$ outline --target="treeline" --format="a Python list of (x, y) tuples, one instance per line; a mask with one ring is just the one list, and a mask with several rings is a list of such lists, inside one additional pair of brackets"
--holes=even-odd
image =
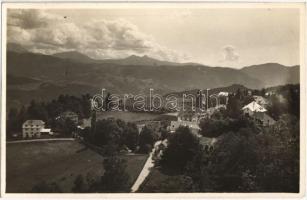
[(13, 133), (20, 133), (22, 130), (22, 124), (27, 120), (32, 119), (43, 120), (47, 126), (53, 128), (65, 126), (65, 124), (58, 124), (56, 118), (62, 113), (66, 111), (70, 111), (74, 112), (78, 115), (79, 119), (82, 118), (86, 118), (90, 117), (91, 109), (90, 95), (88, 94), (79, 97), (72, 96), (66, 95), (61, 95), (56, 99), (49, 102), (38, 102), (33, 99), (28, 107), (24, 106), (19, 109), (19, 110), (15, 108), (11, 108), (8, 113), (7, 120), (7, 133), (9, 138)]
[(287, 85), (278, 87), (274, 90), (275, 94), (270, 95), (268, 98), (271, 103), (269, 104), (268, 108), (268, 112), (274, 119), (278, 119), (284, 114), (290, 114), (296, 116), (298, 119), (300, 116), (300, 85), (296, 84), (297, 85), (292, 85), (291, 84)]
[[(268, 97), (269, 101), (268, 109), (270, 115), (274, 116), (276, 123), (272, 126), (268, 127), (264, 127), (258, 124), (252, 119), (244, 115), (241, 110), (243, 106), (253, 101), (252, 97), (244, 92), (238, 91), (229, 97), (227, 109), (221, 109), (213, 114), (210, 119), (203, 119), (200, 123), (200, 133), (206, 138), (198, 138), (186, 127), (179, 127), (173, 134), (168, 137), (168, 145), (164, 151), (160, 160), (156, 162), (156, 170), (170, 177), (160, 182), (149, 181), (145, 181), (141, 187), (139, 192), (291, 192), (295, 193), (299, 191), (300, 140), (299, 103), (299, 85), (287, 85), (276, 90)], [(216, 142), (210, 145), (201, 141), (210, 138), (214, 138)], [(265, 94), (265, 90), (260, 90), (259, 94)], [(276, 101), (272, 100), (276, 97)]]
[[(237, 131), (233, 131), (224, 129), (222, 134), (216, 138), (216, 142), (209, 148), (200, 141), (206, 138), (198, 138), (186, 127), (179, 127), (168, 139), (168, 145), (163, 154), (161, 160), (156, 161), (156, 168), (169, 177), (161, 182), (155, 182), (145, 181), (141, 187), (140, 192), (299, 192), (299, 121), (292, 115), (283, 115), (277, 123), (269, 129), (253, 128), (258, 126), (251, 121), (246, 123), (238, 124)], [(241, 119), (247, 121), (250, 119)]]
[[(269, 103), (266, 108), (268, 110), (268, 114), (276, 120), (277, 120), (284, 114), (288, 114), (293, 115), (299, 118), (300, 114), (300, 84), (286, 84), (288, 85), (279, 86), (271, 88), (264, 88), (260, 90), (253, 90), (252, 95), (262, 96), (267, 99)], [(246, 90), (242, 91), (238, 90), (234, 95), (230, 95), (229, 102), (230, 107), (227, 109), (231, 109), (235, 112), (230, 116), (236, 116), (238, 109), (247, 104), (253, 100), (252, 96), (249, 96)]]
[(122, 150), (131, 150), (132, 152), (145, 153), (150, 152), (153, 146), (155, 141), (159, 140), (161, 133), (167, 127), (159, 129), (159, 132), (155, 132), (151, 129), (147, 127), (143, 127), (140, 133), (135, 123), (126, 122), (122, 120), (118, 119), (110, 118), (96, 121), (95, 117), (93, 115), (92, 120), (92, 127), (85, 128), (81, 133), (81, 135), (85, 141), (96, 146), (104, 149), (104, 154), (111, 155)]

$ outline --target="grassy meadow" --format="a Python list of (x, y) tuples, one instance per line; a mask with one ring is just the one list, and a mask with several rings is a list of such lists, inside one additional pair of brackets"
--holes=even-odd
[[(71, 192), (76, 177), (81, 174), (86, 178), (87, 174), (89, 174), (93, 177), (100, 178), (104, 172), (103, 165), (103, 157), (97, 153), (93, 151), (76, 141), (45, 141), (43, 142), (23, 143), (7, 144), (7, 164), (6, 168), (7, 172), (6, 176), (6, 191), (9, 193), (19, 193), (30, 192), (33, 186), (43, 181), (50, 183), (54, 182), (59, 185), (63, 192)], [(146, 160), (147, 155), (132, 154), (130, 155), (121, 155), (120, 157), (127, 160), (127, 170), (130, 176), (131, 186), (140, 172)]]

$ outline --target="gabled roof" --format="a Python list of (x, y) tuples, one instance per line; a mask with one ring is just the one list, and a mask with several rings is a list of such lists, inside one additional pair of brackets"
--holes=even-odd
[(248, 109), (253, 112), (264, 112), (268, 111), (263, 107), (261, 106), (256, 102), (254, 101), (250, 103), (242, 108), (242, 110)]
[(24, 122), (23, 125), (24, 127), (25, 125), (32, 126), (32, 125), (35, 126), (42, 126), (46, 123), (41, 120), (28, 120)]

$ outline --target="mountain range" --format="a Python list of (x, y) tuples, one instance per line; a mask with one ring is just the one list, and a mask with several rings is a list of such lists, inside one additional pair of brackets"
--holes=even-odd
[(73, 94), (92, 93), (99, 93), (103, 87), (113, 93), (123, 94), (130, 93), (148, 93), (150, 88), (161, 94), (197, 89), (226, 87), (235, 84), (242, 85), (248, 88), (257, 89), (291, 83), (299, 83), (299, 66), (288, 67), (275, 63), (268, 63), (260, 65), (247, 66), (241, 69), (235, 69), (223, 67), (212, 67), (194, 63), (178, 63), (158, 60), (147, 56), (139, 56), (133, 55), (126, 58), (118, 59), (113, 59), (95, 60), (77, 51), (64, 52), (51, 55), (46, 55), (29, 52), (23, 47), (17, 44), (7, 44), (7, 84), (8, 98), (13, 97), (12, 101), (18, 100), (17, 104), (23, 104), (28, 102), (28, 98), (25, 98), (25, 95), (38, 99), (53, 98), (62, 93)]
[(91, 58), (77, 51), (69, 51), (67, 52), (56, 53), (51, 56), (54, 56), (60, 58), (65, 59), (76, 62), (102, 64), (106, 64), (106, 63), (110, 64), (127, 65), (148, 66), (166, 66), (164, 65), (170, 66), (191, 65), (198, 65), (200, 64), (192, 63), (180, 63), (157, 60), (146, 55), (142, 56), (131, 55), (131, 56), (125, 58), (117, 59), (109, 59), (99, 60)]

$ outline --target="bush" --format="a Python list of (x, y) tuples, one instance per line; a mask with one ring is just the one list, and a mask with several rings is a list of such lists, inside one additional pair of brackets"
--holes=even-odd
[(168, 141), (168, 145), (163, 154), (160, 162), (162, 166), (162, 167), (171, 169), (175, 171), (181, 172), (182, 171), (186, 168), (187, 163), (192, 160), (193, 160), (193, 158), (197, 153), (201, 147), (199, 140), (190, 130), (188, 127), (183, 127), (181, 126), (170, 136)]
[(132, 150), (135, 150), (137, 146), (138, 141), (138, 137), (139, 137), (137, 128), (135, 124), (133, 123), (127, 123), (121, 120), (116, 120), (112, 118), (108, 118), (110, 119), (105, 119), (97, 121), (95, 125), (95, 128), (90, 135), (92, 136), (88, 138), (96, 145), (101, 147), (105, 146), (116, 146), (116, 151), (122, 150), (121, 149), (121, 147), (127, 147)]
[(217, 137), (221, 135), (221, 134), (225, 132), (226, 129), (227, 131), (230, 123), (228, 118), (227, 120), (221, 119), (203, 119), (200, 123), (201, 132), (200, 130), (201, 135), (205, 136), (206, 137)]
[(130, 187), (129, 183), (130, 177), (126, 170), (127, 165), (125, 160), (119, 158), (115, 156), (111, 156), (111, 157), (105, 159), (103, 163), (105, 172), (101, 179), (100, 183), (96, 184), (96, 190), (98, 190), (98, 192), (128, 192), (130, 191)]
[(146, 153), (150, 152), (155, 142), (158, 138), (158, 136), (150, 129), (145, 126), (142, 130), (139, 137), (139, 143), (140, 149), (138, 150), (142, 153)]
[(237, 132), (242, 128), (249, 128), (253, 130), (254, 132), (258, 132), (260, 131), (255, 122), (248, 118), (243, 115), (241, 115), (236, 119), (232, 119), (227, 117), (222, 119), (212, 119), (214, 118), (209, 119), (205, 119), (201, 120), (200, 125), (200, 134), (206, 137), (218, 137), (224, 133), (227, 132)]

